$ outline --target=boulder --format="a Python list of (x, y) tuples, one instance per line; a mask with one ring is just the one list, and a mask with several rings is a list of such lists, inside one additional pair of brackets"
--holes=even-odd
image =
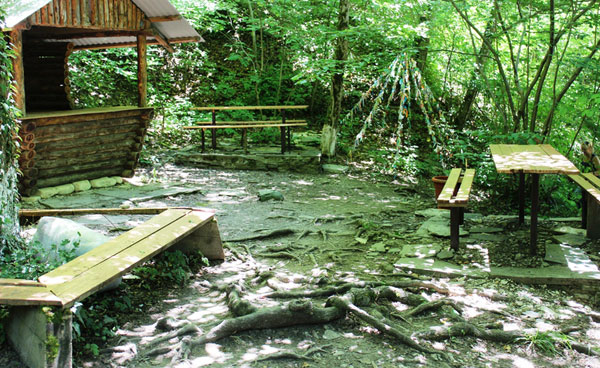
[(85, 191), (91, 189), (91, 184), (89, 180), (81, 180), (83, 181), (78, 181), (73, 183), (73, 185), (75, 189), (76, 192)]
[(105, 177), (101, 177), (103, 178), (94, 179), (90, 181), (92, 189), (93, 188), (99, 188), (110, 187), (116, 185), (117, 181), (113, 178)]
[(264, 201), (273, 200), (283, 201), (285, 199), (284, 198), (281, 192), (275, 190), (265, 189), (263, 190), (259, 190), (258, 195), (260, 201)]
[(55, 188), (57, 192), (57, 194), (62, 195), (67, 195), (73, 193), (75, 190), (75, 188), (73, 184), (63, 184), (65, 185), (56, 186)]

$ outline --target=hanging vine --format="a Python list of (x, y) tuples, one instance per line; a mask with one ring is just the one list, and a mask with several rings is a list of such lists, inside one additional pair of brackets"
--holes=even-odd
[[(12, 68), (11, 47), (5, 35), (1, 33), (0, 42), (0, 254), (6, 247), (11, 248), (17, 244), (19, 228), (18, 215), (18, 193), (17, 186), (18, 164), (18, 145), (14, 138), (17, 134), (17, 124), (15, 117), (17, 112), (12, 102), (11, 73)], [(0, 8), (0, 25), (4, 23), (4, 12)]]
[(441, 158), (443, 153), (447, 151), (445, 139), (444, 127), (441, 123), (443, 118), (431, 91), (425, 82), (415, 60), (404, 54), (401, 54), (393, 60), (386, 72), (377, 79), (361, 97), (358, 102), (344, 118), (342, 122), (348, 122), (365, 116), (360, 130), (355, 139), (355, 146), (359, 145), (375, 122), (385, 125), (387, 120), (387, 115), (393, 103), (398, 103), (397, 116), (395, 131), (396, 138), (396, 147), (398, 151), (405, 143), (405, 126), (411, 122), (411, 103), (416, 103), (427, 127), (428, 136), (432, 143), (434, 150)]

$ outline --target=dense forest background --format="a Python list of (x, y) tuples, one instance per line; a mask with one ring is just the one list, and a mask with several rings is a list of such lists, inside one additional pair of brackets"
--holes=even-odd
[[(487, 149), (488, 143), (549, 143), (578, 164), (579, 141), (598, 139), (600, 59), (597, 54), (600, 43), (600, 7), (597, 1), (514, 0), (506, 1), (402, 1), (374, 0), (298, 1), (276, 0), (237, 1), (227, 0), (202, 1), (176, 0), (172, 2), (203, 36), (205, 42), (176, 45), (174, 54), (160, 47), (149, 48), (149, 104), (158, 108), (148, 148), (183, 146), (195, 138), (180, 128), (203, 117), (189, 109), (194, 106), (235, 105), (308, 104), (309, 126), (317, 130), (333, 118), (339, 125), (337, 152), (340, 157), (368, 157), (377, 170), (399, 176), (437, 175), (452, 166), (477, 167), (479, 185), (494, 197), (496, 188), (508, 188), (496, 182), (513, 180), (506, 175), (497, 177)], [(71, 57), (71, 81), (78, 106), (135, 104), (135, 49), (111, 49), (75, 52)], [(554, 201), (544, 201), (550, 210), (559, 205), (564, 212), (575, 211), (576, 201), (563, 177), (544, 176), (541, 191)], [(337, 74), (343, 76), (343, 97), (339, 119), (332, 110), (332, 82)], [(275, 139), (277, 132), (251, 132), (255, 140)], [(348, 23), (341, 27), (339, 14), (348, 9)], [(345, 60), (339, 56), (339, 44), (347, 46)], [(248, 118), (242, 110), (232, 118)], [(357, 133), (364, 143), (355, 147)]]

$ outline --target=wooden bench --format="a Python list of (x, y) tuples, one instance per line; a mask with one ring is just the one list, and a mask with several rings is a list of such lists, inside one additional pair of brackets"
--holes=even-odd
[(591, 173), (584, 173), (582, 174), (576, 174), (568, 175), (570, 179), (579, 185), (582, 189), (582, 228), (586, 229), (586, 236), (594, 240), (600, 238), (600, 179)]
[[(286, 110), (306, 109), (309, 105), (289, 105), (287, 106), (231, 106), (209, 107), (196, 107), (191, 109), (198, 111), (211, 111), (212, 117), (212, 121), (206, 121), (198, 122), (198, 125), (188, 126), (184, 126), (183, 129), (190, 130), (197, 129), (201, 129), (202, 153), (205, 149), (205, 129), (211, 130), (212, 148), (216, 150), (216, 129), (242, 129), (242, 148), (247, 152), (247, 128), (264, 128), (273, 127), (280, 128), (281, 144), (281, 149), (282, 155), (286, 150), (286, 128), (287, 130), (287, 150), (291, 151), (291, 127), (306, 126), (306, 120), (290, 119), (286, 119)], [(281, 113), (281, 120), (263, 120), (241, 121), (221, 121), (217, 120), (217, 111), (233, 111), (235, 110), (279, 110)]]
[[(184, 252), (199, 251), (207, 258), (213, 260), (224, 260), (224, 254), (216, 220), (212, 212), (189, 208), (166, 209), (144, 223), (53, 270), (33, 281), (29, 280), (0, 279), (0, 304), (13, 306), (5, 327), (8, 339), (17, 350), (25, 364), (31, 367), (63, 366), (71, 361), (71, 321), (70, 308), (75, 303), (96, 292), (152, 257), (169, 248), (180, 250)], [(51, 327), (47, 327), (48, 323), (43, 306), (54, 306), (59, 308), (64, 321), (58, 326), (53, 322)], [(48, 366), (46, 345), (51, 334), (60, 343), (59, 355)]]
[(469, 201), (469, 197), (475, 173), (475, 169), (468, 169), (464, 170), (464, 174), (461, 178), (462, 169), (458, 168), (452, 169), (444, 186), (437, 199), (438, 206), (450, 209), (450, 222), (451, 248), (456, 251), (459, 247), (459, 225), (463, 224), (464, 220), (464, 210), (467, 206)]

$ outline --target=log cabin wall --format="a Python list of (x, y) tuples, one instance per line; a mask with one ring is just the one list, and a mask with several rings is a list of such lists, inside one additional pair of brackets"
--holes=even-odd
[(67, 110), (72, 109), (73, 105), (70, 94), (70, 87), (68, 73), (68, 58), (73, 49), (73, 44), (65, 42), (40, 42), (24, 40), (23, 47), (23, 60), (25, 81), (26, 112)]
[(20, 192), (28, 196), (38, 187), (48, 187), (107, 176), (120, 176), (131, 177), (137, 165), (146, 131), (153, 112), (153, 108), (121, 107), (82, 110), (73, 110), (67, 114), (63, 112), (30, 114), (21, 119), (22, 152), (19, 161), (23, 173), (20, 183)]
[(145, 28), (145, 17), (141, 10), (130, 0), (54, 0), (29, 17), (30, 25), (93, 29), (128, 30), (141, 30)]

